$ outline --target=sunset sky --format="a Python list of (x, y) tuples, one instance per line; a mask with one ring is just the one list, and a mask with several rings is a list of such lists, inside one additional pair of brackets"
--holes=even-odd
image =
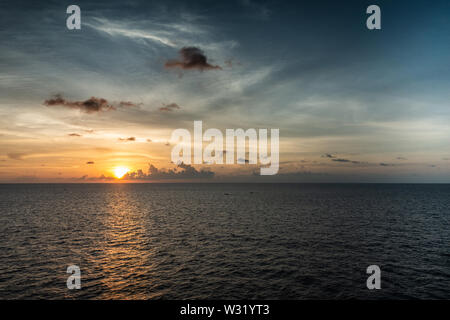
[[(132, 173), (142, 169), (146, 179), (133, 179), (130, 174), (124, 175), (127, 181), (202, 181), (371, 182), (450, 182), (450, 2), (444, 1), (367, 1), (315, 1), (310, 3), (248, 0), (178, 2), (172, 1), (4, 1), (0, 5), (0, 182), (117, 182), (116, 168), (128, 168)], [(172, 131), (178, 128), (193, 130), (193, 120), (202, 120), (205, 128), (280, 128), (280, 170), (277, 176), (263, 177), (253, 174), (260, 166), (248, 165), (196, 165), (177, 168), (171, 161), (170, 155), (174, 142), (170, 140)], [(374, 2), (382, 8), (382, 29), (371, 31), (366, 28), (366, 7)], [(66, 25), (66, 7), (72, 3), (81, 7), (81, 30), (67, 30)]]

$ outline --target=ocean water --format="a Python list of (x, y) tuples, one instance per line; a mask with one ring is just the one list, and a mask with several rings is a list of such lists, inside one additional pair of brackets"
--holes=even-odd
[[(450, 299), (450, 185), (314, 184), (19, 184), (15, 185), (0, 185), (0, 299), (349, 299), (405, 299), (409, 298)], [(374, 264), (381, 268), (381, 290), (368, 290), (366, 286), (366, 267)], [(81, 270), (81, 290), (68, 290), (66, 285), (68, 265), (78, 265)]]

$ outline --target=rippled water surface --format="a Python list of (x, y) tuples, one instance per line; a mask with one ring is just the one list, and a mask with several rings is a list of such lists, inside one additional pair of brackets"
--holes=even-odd
[[(211, 299), (260, 298), (264, 299), (353, 298), (450, 298), (450, 185), (390, 185), (236, 184), (107, 184), (25, 185), (0, 185), (0, 299), (59, 299), (63, 298), (102, 299)], [(366, 288), (366, 267), (373, 264), (379, 265), (382, 271), (382, 290), (370, 291)], [(81, 268), (82, 289), (67, 290), (67, 267), (73, 263)]]

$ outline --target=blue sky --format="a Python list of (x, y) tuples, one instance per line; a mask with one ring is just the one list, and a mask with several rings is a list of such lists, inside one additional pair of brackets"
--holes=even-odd
[[(236, 1), (94, 1), (48, 1), (44, 2), (2, 1), (0, 9), (0, 181), (70, 181), (85, 177), (107, 176), (114, 166), (126, 164), (131, 170), (147, 169), (149, 163), (159, 168), (170, 168), (170, 133), (177, 128), (192, 129), (193, 120), (203, 120), (205, 126), (217, 128), (279, 128), (281, 171), (274, 181), (338, 182), (343, 181), (388, 182), (450, 182), (449, 100), (450, 6), (448, 1), (346, 1)], [(166, 67), (167, 61), (178, 59), (182, 47), (194, 47), (202, 50), (209, 64), (222, 68), (202, 70)], [(44, 103), (56, 95), (75, 105), (92, 97), (103, 98), (116, 108), (110, 112), (88, 113), (73, 107), (50, 107)], [(251, 166), (232, 167), (208, 166), (218, 180), (260, 181)], [(381, 7), (382, 30), (369, 31), (365, 26), (366, 9), (372, 3)], [(66, 7), (71, 4), (80, 5), (82, 18), (81, 30), (70, 31), (66, 27)], [(174, 104), (179, 107), (168, 112), (160, 109)], [(126, 107), (120, 102), (131, 102), (134, 107)]]

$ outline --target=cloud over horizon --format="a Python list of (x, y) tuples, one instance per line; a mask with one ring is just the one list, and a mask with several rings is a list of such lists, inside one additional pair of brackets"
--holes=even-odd
[(181, 163), (174, 169), (167, 169), (169, 170), (159, 169), (150, 163), (148, 171), (149, 172), (145, 173), (140, 169), (134, 172), (127, 173), (123, 178), (123, 180), (153, 180), (176, 179), (210, 179), (214, 177), (215, 173), (207, 169), (196, 170), (193, 166)]

